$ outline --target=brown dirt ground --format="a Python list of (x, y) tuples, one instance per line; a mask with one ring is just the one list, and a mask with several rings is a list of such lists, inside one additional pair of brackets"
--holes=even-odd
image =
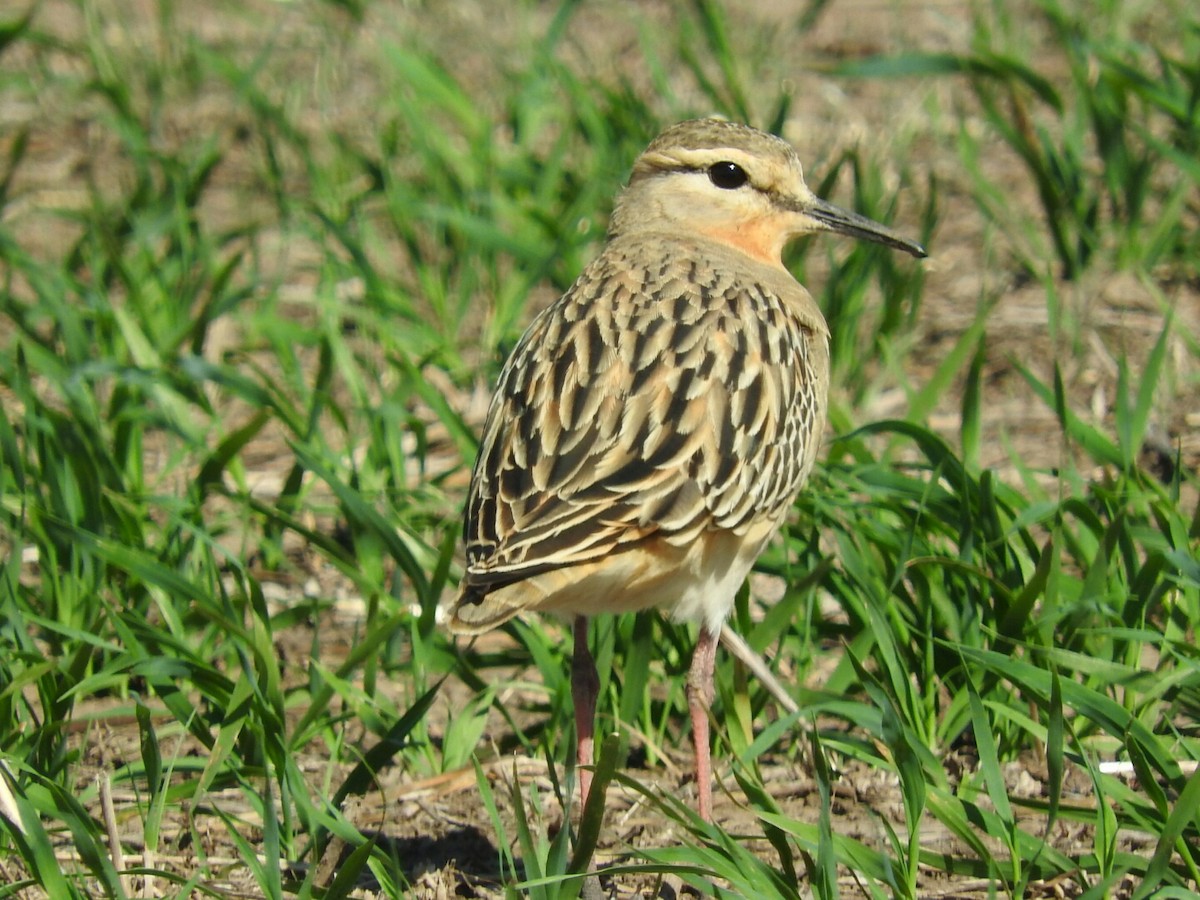
[[(941, 178), (941, 221), (931, 246), (923, 308), (905, 362), (908, 381), (921, 385), (972, 321), (981, 299), (998, 298), (989, 324), (983, 463), (1013, 478), (1013, 455), (1036, 467), (1052, 468), (1064, 453), (1054, 416), (1031, 398), (1013, 364), (1020, 361), (1047, 378), (1051, 359), (1065, 359), (1073, 407), (1100, 424), (1113, 422), (1117, 358), (1143, 359), (1162, 326), (1161, 308), (1150, 288), (1131, 277), (1095, 271), (1076, 284), (1058, 285), (1077, 326), (1078, 348), (1071, 353), (1051, 343), (1043, 287), (1022, 281), (1012, 262), (1014, 245), (1031, 237), (999, 234), (976, 209), (953, 149), (960, 113), (967, 129), (984, 130), (964, 86), (948, 79), (934, 83), (833, 80), (818, 72), (823, 61), (903, 50), (967, 50), (970, 33), (967, 5), (952, 2), (896, 3), (859, 0), (830, 5), (807, 33), (792, 28), (806, 1), (730, 2), (734, 31), (778, 52), (759, 62), (759, 77), (795, 86), (796, 99), (787, 133), (805, 159), (829, 159), (844, 147), (869, 144), (881, 159), (889, 146), (912, 146), (912, 158)], [(555, 5), (373, 3), (361, 28), (325, 9), (298, 16), (267, 0), (249, 0), (192, 13), (181, 4), (176, 25), (248, 59), (263, 40), (276, 41), (277, 78), (312, 82), (315, 102), (306, 129), (368, 133), (381, 48), (417, 33), (434, 53), (459, 61), (458, 78), (483, 97), (497, 60), (516, 52), (542, 30)], [(478, 796), (472, 769), (429, 779), (396, 770), (347, 813), (365, 833), (377, 833), (403, 862), (417, 897), (500, 897), (495, 838)], [(58, 115), (52, 94), (29, 106), (0, 100), (0, 156), (17, 125), (33, 125), (31, 149), (0, 221), (20, 225), (21, 242), (33, 252), (53, 256), (69, 237), (57, 212), (86, 204), (86, 177), (118, 181), (125, 173), (109, 137), (82, 113)], [(573, 21), (566, 52), (594, 71), (612, 70), (649, 83), (638, 53), (636, 21), (665, 22), (676, 14), (670, 3), (585, 4)], [(1169, 386), (1157, 400), (1154, 419), (1162, 446), (1178, 449), (1189, 472), (1200, 468), (1200, 369), (1180, 339), (1171, 349)], [(851, 763), (839, 773), (834, 810), (838, 829), (874, 845), (884, 841), (880, 821), (903, 822), (896, 785), (876, 771)], [(341, 580), (316, 559), (298, 560), (312, 583), (280, 583), (274, 602), (285, 603), (308, 591), (342, 599), (318, 624), (331, 668), (343, 657), (361, 624), (361, 607)], [(136, 725), (91, 707), (78, 710), (76, 739), (83, 756), (81, 787), (138, 755)], [(212, 806), (254, 822), (241, 794), (215, 794), (191, 813), (209, 865), (227, 868), (220, 888), (253, 897), (254, 887)], [(638, 797), (615, 787), (599, 860), (614, 860), (630, 846), (668, 844), (673, 837)], [(164, 134), (176, 142), (237, 128), (218, 92), (186, 98), (168, 112)], [(785, 813), (815, 820), (815, 783), (803, 765), (780, 756), (769, 761), (769, 788)], [(233, 153), (203, 213), (214, 223), (240, 216), (251, 176)], [(526, 792), (541, 790), (555, 816), (543, 760), (506, 756), (484, 764), (494, 784), (518, 777)], [(155, 45), (157, 20), (149, 0), (136, 0), (111, 25), (111, 40)], [(1035, 209), (1034, 191), (1009, 153), (994, 143), (983, 163), (991, 176), (1010, 187), (1016, 207)], [(199, 858), (184, 821), (170, 821), (154, 865), (187, 873)], [(1200, 335), (1199, 286), (1166, 279), (1155, 286), (1174, 308), (1181, 331)], [(1008, 768), (1013, 796), (1041, 797), (1046, 775), (1040, 760), (1029, 756)], [(49, 0), (38, 7), (39, 28), (77, 35), (83, 24), (73, 3)], [(755, 830), (727, 771), (716, 815), (731, 832)], [(929, 872), (921, 894), (932, 897), (990, 897), (994, 885), (960, 879), (950, 883)], [(858, 412), (863, 422), (902, 411), (903, 392), (883, 379)], [(282, 446), (268, 443), (256, 448), (251, 464), (265, 486), (291, 464)], [(291, 246), (277, 254), (278, 266), (299, 273), (283, 285), (301, 297), (309, 289), (306, 247)], [(675, 896), (681, 885), (626, 877), (606, 886), (619, 896)], [(675, 764), (636, 772), (639, 780), (678, 793), (687, 758), (667, 756)], [(1046, 840), (1068, 853), (1091, 845), (1087, 830), (1062, 822)], [(954, 442), (959, 420), (952, 389), (930, 423)], [(279, 635), (280, 654), (306, 657), (313, 642), (310, 627)], [(1072, 772), (1065, 801), (1084, 806), (1094, 801), (1085, 775)], [(961, 852), (953, 838), (931, 823), (922, 843), (929, 849)], [(433, 715), (442, 718), (469, 694), (462, 685), (449, 684)], [(127, 853), (137, 862), (136, 816), (118, 817)], [(484, 394), (452, 397), (477, 422)], [(323, 778), (328, 761), (315, 749), (300, 764)], [(1072, 896), (1073, 884), (1038, 885), (1036, 896)], [(1124, 849), (1148, 852), (1143, 836), (1123, 835)], [(947, 755), (948, 772), (971, 764), (968, 753)], [(118, 813), (136, 798), (116, 793), (112, 801)], [(10, 861), (0, 860), (0, 879), (15, 874)], [(70, 66), (68, 58), (49, 55), (49, 65)], [(99, 2), (102, 23), (114, 5)], [(1027, 827), (1037, 830), (1039, 817), (1030, 812)], [(21, 66), (19, 50), (4, 65)], [(356, 896), (378, 896), (368, 884)], [(336, 867), (335, 851), (322, 863)]]

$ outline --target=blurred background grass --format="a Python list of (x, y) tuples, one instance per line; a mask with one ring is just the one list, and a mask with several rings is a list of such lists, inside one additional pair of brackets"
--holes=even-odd
[[(617, 890), (648, 890), (669, 874), (703, 893), (830, 896), (852, 884), (873, 895), (917, 896), (947, 877), (1018, 894), (1065, 882), (1074, 896), (1184, 891), (1197, 882), (1196, 620), (1200, 617), (1200, 366), (1200, 17), (1190, 3), (620, 3), (185, 3), (48, 0), (0, 12), (0, 778), (0, 863), (14, 893), (36, 885), (53, 897), (242, 890), (265, 896), (398, 896), (414, 890), (572, 895), (588, 861), (609, 864)], [(766, 553), (736, 619), (793, 688), (803, 715), (780, 719), (765, 693), (727, 660), (720, 666), (718, 759), (730, 792), (717, 828), (702, 826), (680, 802), (673, 761), (687, 754), (682, 678), (692, 638), (650, 616), (598, 622), (603, 717), (621, 736), (604, 759), (621, 763), (609, 796), (626, 823), (584, 826), (561, 828), (571, 718), (564, 641), (555, 623), (528, 622), (466, 649), (438, 631), (435, 607), (456, 581), (459, 513), (491, 382), (529, 317), (565, 289), (602, 241), (607, 213), (635, 155), (664, 123), (717, 113), (780, 132), (797, 146), (814, 190), (924, 240), (933, 255), (924, 268), (875, 248), (818, 237), (796, 247), (787, 261), (824, 308), (833, 332), (835, 384), (827, 452), (784, 537)], [(886, 801), (834, 806), (827, 798), (885, 775), (897, 786)], [(1100, 769), (1112, 759), (1130, 763), (1134, 778)]]

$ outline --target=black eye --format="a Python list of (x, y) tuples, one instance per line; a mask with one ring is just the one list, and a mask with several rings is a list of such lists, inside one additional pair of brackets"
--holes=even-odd
[(746, 184), (749, 180), (748, 176), (744, 169), (735, 163), (727, 161), (722, 161), (712, 165), (707, 170), (710, 180), (716, 187), (727, 190), (731, 190), (739, 188)]

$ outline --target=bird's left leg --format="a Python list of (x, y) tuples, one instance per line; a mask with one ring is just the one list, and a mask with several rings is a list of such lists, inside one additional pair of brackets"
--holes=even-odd
[(572, 661), (572, 695), (574, 703), (577, 744), (577, 776), (579, 780), (580, 812), (585, 807), (591, 786), (593, 774), (591, 770), (594, 760), (594, 721), (599, 682), (594, 660), (588, 647), (588, 619), (583, 616), (577, 616), (574, 621), (574, 649)]
[(709, 741), (709, 709), (714, 696), (713, 680), (716, 651), (720, 634), (701, 625), (698, 642), (695, 648), (686, 686), (686, 690), (692, 727), (695, 756), (695, 774), (698, 797), (698, 810), (702, 819), (712, 822), (712, 808), (711, 759)]

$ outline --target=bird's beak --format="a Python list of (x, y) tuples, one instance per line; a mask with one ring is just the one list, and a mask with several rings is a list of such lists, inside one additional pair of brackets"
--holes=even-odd
[(827, 230), (844, 234), (857, 238), (885, 245), (908, 253), (917, 258), (923, 258), (928, 255), (923, 246), (902, 236), (886, 226), (866, 217), (842, 208), (814, 196), (803, 204), (802, 212)]

